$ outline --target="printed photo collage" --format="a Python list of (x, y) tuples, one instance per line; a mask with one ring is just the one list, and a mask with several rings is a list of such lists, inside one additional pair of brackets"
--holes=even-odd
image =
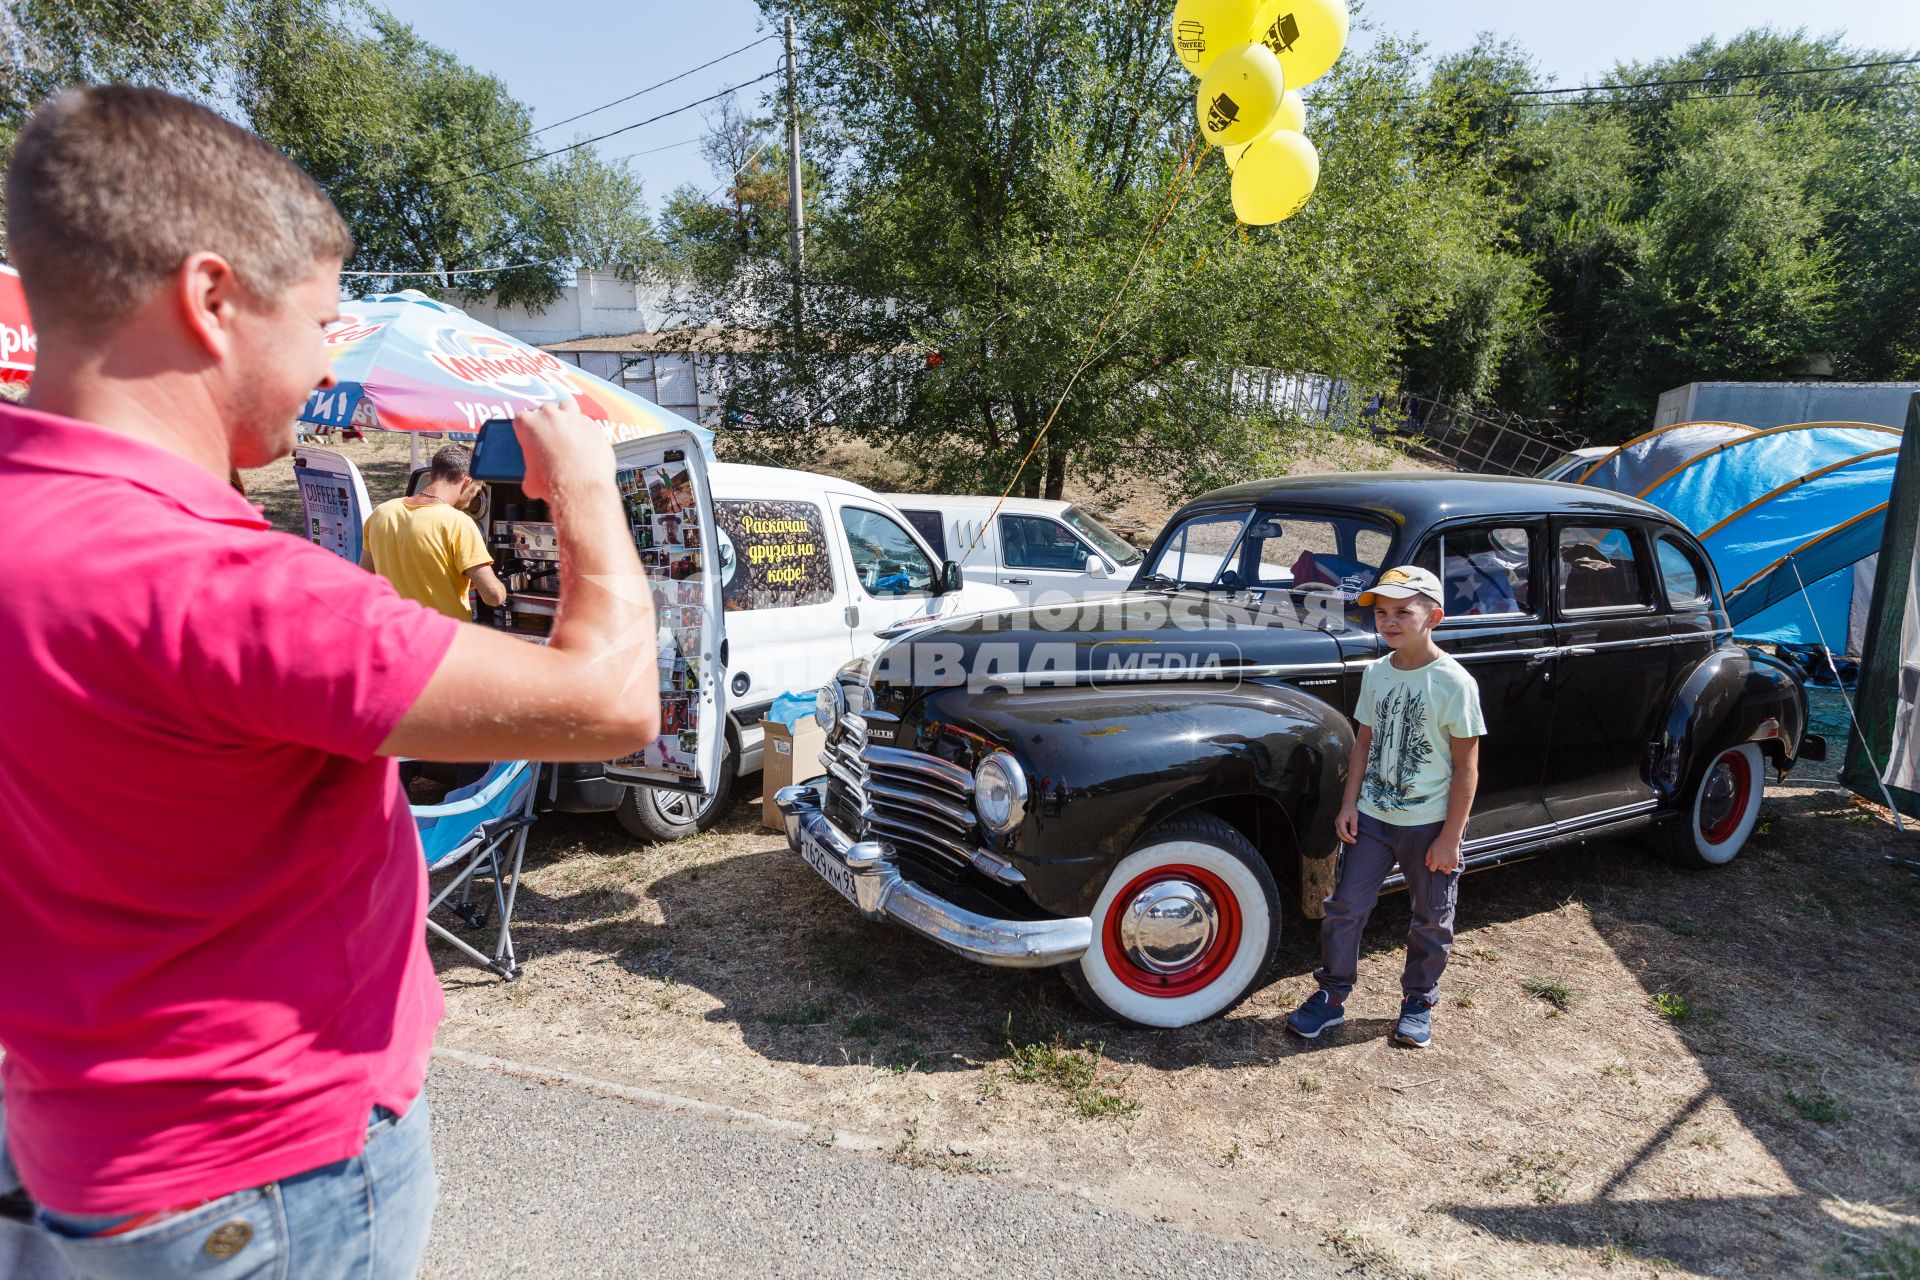
[(697, 778), (698, 722), (701, 710), (698, 691), (703, 674), (705, 560), (699, 537), (697, 500), (686, 463), (664, 462), (619, 471), (617, 479), (629, 525), (654, 597), (658, 622), (661, 730), (658, 742), (620, 763)]

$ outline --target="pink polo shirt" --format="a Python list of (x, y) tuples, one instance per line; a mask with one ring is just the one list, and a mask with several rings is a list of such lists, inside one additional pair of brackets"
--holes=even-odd
[(0, 1038), (8, 1146), (30, 1193), (49, 1208), (74, 1213), (124, 1213), (167, 1207), (260, 1184), (357, 1154), (373, 1105), (403, 1112), (419, 1093), (443, 1000), (422, 939), (425, 866), (392, 762), (374, 754), (435, 671), (459, 624), (395, 594), (384, 580), (269, 525), (230, 486), (174, 454), (86, 424), (0, 405)]

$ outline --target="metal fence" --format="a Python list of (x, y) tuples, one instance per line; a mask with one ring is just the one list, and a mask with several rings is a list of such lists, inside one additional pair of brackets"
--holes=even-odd
[(1584, 438), (1543, 423), (1408, 395), (1374, 397), (1362, 416), (1373, 433), (1459, 471), (1530, 476), (1561, 454), (1587, 443)]

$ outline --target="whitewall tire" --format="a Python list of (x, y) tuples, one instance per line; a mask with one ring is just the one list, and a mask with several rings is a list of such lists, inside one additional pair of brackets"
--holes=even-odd
[(1659, 831), (1664, 851), (1680, 865), (1702, 868), (1726, 865), (1740, 853), (1756, 825), (1764, 792), (1766, 762), (1758, 744), (1744, 743), (1721, 751), (1708, 765), (1687, 801), (1684, 821), (1669, 822)]
[(1221, 1014), (1243, 999), (1265, 975), (1279, 943), (1281, 906), (1271, 871), (1249, 841), (1233, 826), (1212, 815), (1198, 814), (1174, 819), (1154, 829), (1111, 871), (1092, 912), (1094, 941), (1082, 958), (1062, 971), (1078, 996), (1097, 1013), (1141, 1026), (1163, 1028), (1190, 1025)]

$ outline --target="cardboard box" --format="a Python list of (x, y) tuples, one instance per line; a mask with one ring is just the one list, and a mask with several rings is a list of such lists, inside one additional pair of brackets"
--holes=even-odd
[(763, 720), (763, 782), (762, 823), (767, 829), (784, 830), (783, 818), (774, 802), (775, 793), (781, 788), (819, 776), (824, 770), (819, 758), (826, 738), (813, 716), (809, 715), (795, 722), (791, 729), (777, 722)]

